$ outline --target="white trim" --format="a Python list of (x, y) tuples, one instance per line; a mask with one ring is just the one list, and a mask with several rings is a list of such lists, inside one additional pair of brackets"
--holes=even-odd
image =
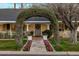
[(0, 21), (0, 23), (16, 23), (16, 21)]
[(42, 23), (49, 22), (51, 21), (23, 21), (26, 23)]
[(59, 21), (57, 22), (61, 22), (63, 21)]
[[(73, 21), (71, 22), (75, 22), (77, 21)], [(78, 20), (77, 22), (79, 22)]]
[[(59, 21), (57, 22), (61, 22), (63, 21)], [(77, 21), (73, 21), (71, 22), (75, 22)], [(77, 22), (79, 22), (78, 20)]]
[[(30, 22), (34, 23), (37, 22), (35, 23), (40, 23), (49, 22), (51, 21), (23, 21), (26, 23), (32, 23)], [(0, 21), (0, 23), (16, 23), (16, 21)], [(63, 21), (59, 21), (57, 22), (61, 22)], [(74, 22), (76, 21), (71, 21)], [(77, 22), (79, 22), (78, 20)]]
[[(29, 22), (36, 23), (34, 22), (40, 23), (47, 22), (51, 22), (49, 21), (23, 21), (26, 23), (31, 23)], [(0, 21), (0, 23), (16, 23), (16, 21)]]

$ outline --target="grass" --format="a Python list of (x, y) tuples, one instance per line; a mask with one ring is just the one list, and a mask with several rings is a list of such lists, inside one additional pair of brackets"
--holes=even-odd
[(61, 40), (60, 45), (56, 45), (56, 40), (54, 39), (50, 40), (50, 42), (57, 52), (58, 51), (79, 51), (79, 43), (75, 44), (73, 44), (68, 40), (70, 39), (64, 39), (66, 38), (62, 39)]
[[(0, 51), (19, 51), (21, 49), (17, 48), (17, 46), (15, 40), (0, 40)], [(27, 40), (23, 40), (23, 44), (25, 44)]]
[(17, 48), (15, 40), (0, 40), (0, 50), (3, 51), (14, 51), (19, 49)]

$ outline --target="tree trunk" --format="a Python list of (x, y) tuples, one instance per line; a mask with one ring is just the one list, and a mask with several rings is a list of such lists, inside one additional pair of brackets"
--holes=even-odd
[(20, 36), (16, 36), (16, 43), (18, 47), (22, 47), (23, 45), (22, 41)]
[(22, 26), (20, 25), (16, 25), (16, 36), (15, 40), (16, 38), (16, 43), (18, 47), (22, 47), (23, 46), (22, 37), (23, 37)]
[(70, 37), (72, 42), (75, 43), (77, 43), (77, 30), (71, 30), (71, 37)]
[(56, 24), (55, 29), (54, 36), (58, 44), (60, 43), (59, 32), (59, 26), (60, 25)]

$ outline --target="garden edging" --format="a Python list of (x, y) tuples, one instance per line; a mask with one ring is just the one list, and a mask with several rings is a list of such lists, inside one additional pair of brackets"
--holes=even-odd
[(19, 51), (0, 51), (0, 56), (15, 56), (13, 55), (20, 56), (30, 56), (28, 55), (33, 56), (35, 55), (40, 56), (61, 56), (59, 55), (64, 56), (71, 56), (76, 55), (74, 56), (79, 56), (79, 52), (37, 52), (39, 53), (35, 52), (31, 52)]

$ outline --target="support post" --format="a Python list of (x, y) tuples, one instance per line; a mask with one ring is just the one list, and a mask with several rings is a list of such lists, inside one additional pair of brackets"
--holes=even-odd
[(51, 24), (47, 24), (47, 30), (50, 30), (50, 26), (49, 25)]
[(29, 24), (27, 24), (27, 33), (29, 30)]
[(10, 39), (12, 36), (11, 24), (10, 25)]

